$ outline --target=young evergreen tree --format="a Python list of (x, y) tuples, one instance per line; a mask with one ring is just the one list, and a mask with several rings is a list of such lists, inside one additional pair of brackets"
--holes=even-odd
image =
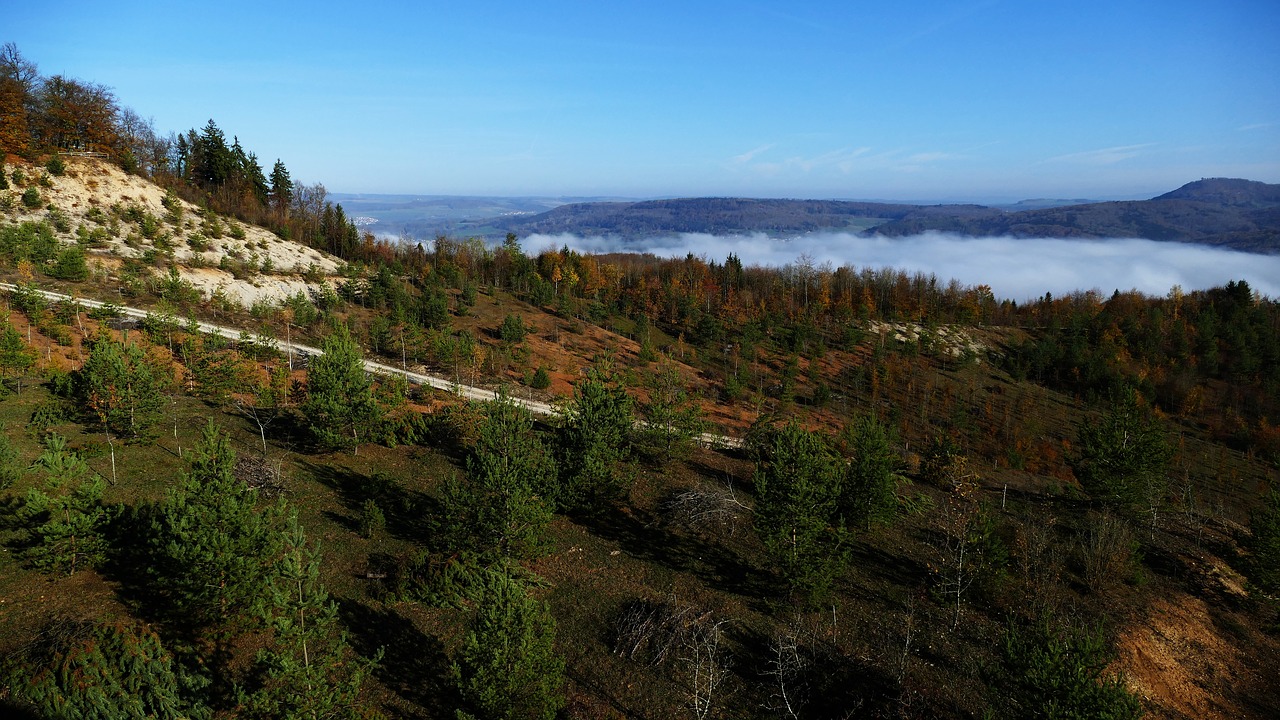
[(308, 542), (294, 512), (289, 518), (283, 533), (283, 551), (272, 583), (263, 589), (268, 596), (262, 618), (274, 632), (272, 644), (258, 653), (255, 663), (255, 679), (251, 690), (239, 689), (239, 717), (297, 720), (311, 720), (317, 718), (360, 718), (368, 716), (356, 702), (362, 685), (376, 662), (361, 661), (350, 648), (338, 617), (336, 606), (319, 580), (320, 553)]
[(89, 478), (90, 468), (80, 457), (67, 448), (65, 438), (55, 434), (46, 439), (46, 448), (33, 466), (48, 474), (45, 489), (30, 488), (20, 510), (20, 518), (29, 528), (23, 557), (35, 568), (73, 574), (78, 569), (93, 567), (103, 559), (108, 546), (100, 531), (106, 515), (101, 499), (104, 487), (101, 479)]
[(851, 459), (844, 473), (838, 506), (846, 528), (861, 525), (869, 529), (873, 523), (886, 522), (892, 519), (897, 509), (896, 489), (902, 478), (898, 473), (899, 460), (892, 447), (892, 430), (870, 414), (857, 419), (844, 430), (844, 437)]
[(577, 510), (585, 510), (614, 495), (622, 488), (616, 471), (617, 466), (626, 456), (633, 424), (632, 403), (621, 380), (606, 368), (591, 368), (575, 389), (573, 400), (566, 410), (562, 424), (559, 429), (557, 447), (561, 479), (557, 502), (560, 507)]
[(1280, 490), (1273, 488), (1265, 496), (1263, 505), (1251, 514), (1250, 530), (1252, 534), (1249, 544), (1252, 555), (1250, 576), (1253, 582), (1269, 594), (1280, 594)]
[(36, 358), (36, 352), (29, 347), (22, 336), (7, 318), (0, 319), (0, 375), (7, 379), (11, 377), (15, 379), (16, 391), (20, 396), (23, 375), (34, 365)]
[(492, 573), (490, 583), (477, 605), (477, 609), (453, 667), (453, 674), (463, 703), (457, 714), (458, 720), (551, 720), (565, 703), (562, 691), (564, 662), (554, 652), (555, 624), (546, 603), (529, 597), (517, 582), (504, 574)]
[(78, 375), (79, 394), (84, 403), (97, 417), (106, 432), (116, 437), (146, 438), (160, 419), (164, 398), (163, 394), (164, 378), (147, 360), (142, 348), (134, 344), (125, 345), (106, 336), (93, 338), (88, 356)]
[(118, 621), (96, 625), (84, 624), (51, 626), (41, 635), (53, 641), (31, 646), (32, 650), (7, 669), (7, 686), (15, 700), (47, 718), (119, 718), (133, 720), (175, 720), (207, 716), (203, 708), (188, 706), (182, 699), (172, 657), (152, 630), (144, 626)]
[(308, 394), (302, 409), (310, 423), (312, 431), (321, 443), (337, 449), (358, 448), (360, 437), (377, 422), (381, 413), (373, 394), (372, 383), (364, 371), (361, 350), (344, 325), (340, 326), (325, 339), (321, 348), (323, 354), (311, 360), (308, 370)]
[(0, 491), (6, 490), (24, 474), (26, 467), (20, 460), (19, 453), (13, 446), (5, 426), (0, 424)]
[(1158, 422), (1139, 407), (1135, 398), (1131, 395), (1114, 403), (1102, 421), (1085, 421), (1079, 429), (1078, 438), (1080, 452), (1073, 469), (1087, 491), (1104, 502), (1117, 506), (1128, 506), (1145, 500), (1162, 498), (1167, 481), (1165, 474), (1172, 451)]
[(840, 465), (820, 435), (803, 429), (794, 423), (789, 423), (773, 434), (757, 467), (755, 478), (757, 500), (755, 522), (762, 541), (778, 566), (791, 591), (809, 600), (817, 600), (828, 590), (847, 553), (843, 529), (838, 522), (837, 505), (840, 495)]
[(254, 492), (234, 475), (235, 455), (226, 436), (211, 421), (191, 454), (191, 466), (179, 489), (170, 492), (157, 510), (149, 535), (152, 587), (176, 621), (197, 629), (226, 624), (258, 608), (273, 578), (274, 564), (279, 553), (280, 506), (259, 507)]
[(994, 670), (992, 685), (996, 693), (991, 706), (999, 711), (998, 717), (1026, 718), (1134, 720), (1144, 715), (1140, 701), (1128, 691), (1121, 677), (1105, 672), (1114, 657), (1098, 629), (1081, 629), (1057, 626), (1051, 617), (1045, 617), (1029, 627), (1009, 626), (1000, 645), (1001, 665)]
[(523, 559), (537, 556), (543, 547), (546, 528), (552, 517), (552, 496), (555, 491), (556, 462), (535, 433), (531, 414), (501, 392), (496, 399), (485, 404), (485, 420), (480, 428), (478, 441), (467, 460), (467, 475), (463, 478), (454, 478), (446, 484), (443, 501), (446, 531), (456, 549), (469, 549), (488, 557)]
[(641, 411), (645, 418), (643, 430), (640, 434), (642, 442), (663, 459), (688, 452), (699, 435), (705, 431), (707, 425), (703, 417), (703, 412), (670, 358), (663, 357), (654, 372), (646, 378), (646, 385), (649, 391), (649, 401), (641, 404)]

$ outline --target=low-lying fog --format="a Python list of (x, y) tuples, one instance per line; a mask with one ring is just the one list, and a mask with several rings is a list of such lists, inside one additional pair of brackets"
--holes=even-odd
[(1244, 253), (1197, 245), (1134, 239), (1082, 240), (1006, 238), (1002, 237), (968, 238), (936, 232), (902, 238), (867, 238), (845, 233), (816, 233), (788, 239), (771, 238), (762, 234), (735, 236), (688, 234), (639, 240), (565, 235), (530, 235), (523, 242), (528, 251), (567, 246), (582, 253), (641, 252), (666, 257), (682, 257), (689, 253), (720, 262), (733, 252), (747, 265), (785, 266), (806, 254), (817, 264), (830, 262), (832, 267), (890, 267), (936, 275), (942, 283), (954, 278), (966, 285), (988, 284), (997, 297), (1021, 301), (1041, 297), (1048, 291), (1058, 296), (1075, 290), (1099, 290), (1108, 295), (1114, 290), (1137, 290), (1150, 295), (1164, 296), (1176, 284), (1186, 290), (1203, 289), (1242, 279), (1262, 295), (1280, 299), (1280, 256)]

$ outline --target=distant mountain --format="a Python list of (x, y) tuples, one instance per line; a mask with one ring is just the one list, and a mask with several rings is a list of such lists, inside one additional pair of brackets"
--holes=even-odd
[(572, 203), (538, 214), (497, 218), (485, 223), (498, 232), (619, 236), (627, 239), (677, 233), (793, 235), (819, 231), (847, 231), (866, 235), (901, 236), (937, 231), (976, 236), (1087, 238), (1137, 238), (1213, 245), (1251, 252), (1280, 253), (1280, 185), (1235, 179), (1203, 179), (1149, 200), (1101, 202), (1060, 205), (1048, 200), (1051, 206), (1011, 212), (978, 205), (922, 205), (812, 200), (766, 200), (735, 198), (695, 198), (636, 202)]

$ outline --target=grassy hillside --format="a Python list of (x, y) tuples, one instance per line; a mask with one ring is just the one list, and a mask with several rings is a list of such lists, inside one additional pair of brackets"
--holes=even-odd
[[(564, 660), (564, 717), (946, 717), (1017, 716), (1045, 694), (1032, 683), (1041, 635), (1100, 649), (1088, 674), (1114, 679), (1153, 717), (1265, 718), (1280, 708), (1280, 693), (1269, 671), (1280, 660), (1275, 599), (1258, 582), (1250, 519), (1278, 472), (1273, 418), (1275, 304), (1238, 286), (1186, 297), (1065, 297), (1025, 309), (999, 305), (978, 289), (949, 287), (904, 275), (794, 274), (722, 265), (640, 258), (599, 258), (441, 243), (431, 250), (348, 267), (345, 276), (307, 296), (244, 305), (142, 281), (128, 303), (156, 308), (155, 318), (126, 328), (106, 315), (13, 293), (4, 314), (32, 364), (7, 373), (0, 419), (16, 455), (2, 495), (5, 551), (0, 557), (0, 653), (12, 669), (61, 642), (78, 621), (126, 621), (151, 627), (182, 671), (213, 683), (184, 693), (220, 716), (249, 716), (232, 689), (257, 687), (253, 658), (282, 638), (248, 611), (202, 627), (173, 612), (151, 573), (150, 517), (181, 481), (208, 420), (224, 428), (240, 462), (233, 473), (262, 513), (282, 498), (321, 553), (320, 573), (347, 638), (346, 668), (380, 657), (351, 712), (447, 718), (467, 700), (452, 674), (493, 573), (516, 576), (555, 618), (555, 652)], [(386, 380), (374, 391), (384, 419), (362, 430), (360, 445), (340, 451), (318, 441), (307, 413), (309, 371), (279, 353), (281, 337), (320, 339), (344, 325), (371, 356), (569, 404), (601, 359), (641, 409), (652, 411), (667, 367), (717, 433), (750, 438), (742, 451), (666, 445), (636, 431), (606, 468), (618, 491), (584, 505), (557, 507), (537, 551), (504, 562), (462, 544), (450, 526), (452, 482), (477, 477), (483, 413), (443, 393), (402, 392)], [(841, 473), (862, 453), (844, 428), (869, 415), (891, 430), (890, 453), (899, 476), (883, 523), (821, 521), (815, 531), (834, 566), (827, 592), (800, 592), (768, 531), (766, 474), (779, 428), (791, 421), (820, 435), (827, 461)], [(38, 461), (55, 433), (104, 481), (106, 553), (97, 567), (46, 572), (32, 562), (27, 490), (44, 487), (51, 472)], [(77, 379), (95, 337), (139, 348), (165, 382), (152, 427), (135, 440), (110, 433)], [(1149, 422), (1169, 452), (1155, 491), (1117, 502), (1088, 474), (1088, 433), (1127, 407)], [(185, 315), (244, 326), (252, 335), (232, 347), (183, 329)], [(117, 275), (90, 273), (86, 279), (57, 281), (80, 296), (119, 300)], [(42, 265), (4, 255), (4, 280), (55, 285)], [(554, 454), (565, 446), (564, 420), (541, 418), (535, 433)], [(253, 413), (269, 406), (280, 416), (263, 432)], [(163, 280), (166, 266), (134, 271)], [(21, 695), (21, 669), (7, 691)], [(161, 261), (186, 272), (177, 254)]]

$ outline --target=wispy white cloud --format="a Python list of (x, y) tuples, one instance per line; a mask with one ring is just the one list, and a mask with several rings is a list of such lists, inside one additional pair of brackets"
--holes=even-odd
[(777, 161), (746, 163), (745, 165), (757, 173), (765, 175), (776, 175), (788, 172), (811, 173), (816, 171), (833, 169), (841, 173), (848, 174), (856, 168), (858, 159), (871, 151), (869, 147), (853, 148), (846, 147), (811, 156), (794, 155)]
[(755, 157), (773, 148), (775, 144), (770, 143), (755, 148), (744, 153), (731, 158), (732, 162), (739, 165), (750, 163)]
[(1255, 123), (1242, 126), (1236, 129), (1239, 132), (1246, 132), (1256, 130), (1269, 128), (1277, 126), (1278, 123), (1272, 122), (1265, 122), (1263, 123)]
[(1144, 149), (1153, 147), (1156, 143), (1147, 143), (1135, 145), (1120, 146), (1098, 149), (1057, 156), (1049, 159), (1044, 162), (1062, 162), (1089, 165), (1108, 165), (1118, 163), (1139, 156)]
[(584, 252), (646, 252), (666, 257), (683, 257), (689, 253), (720, 261), (732, 252), (749, 264), (782, 267), (805, 253), (816, 261), (855, 267), (890, 267), (936, 275), (941, 280), (955, 279), (967, 285), (989, 284), (997, 296), (1022, 301), (1043, 296), (1047, 291), (1059, 296), (1077, 290), (1136, 290), (1153, 295), (1165, 295), (1175, 283), (1186, 290), (1204, 289), (1244, 278), (1261, 294), (1280, 299), (1280, 255), (1258, 255), (1196, 245), (1135, 239), (1073, 240), (996, 237), (966, 238), (937, 232), (906, 238), (863, 237), (847, 233), (817, 233), (791, 238), (772, 238), (762, 234), (735, 236), (685, 234), (626, 241), (618, 238), (532, 235), (525, 239), (528, 248), (565, 246)]
[(940, 162), (961, 159), (965, 155), (943, 151), (931, 151), (911, 152), (904, 150), (888, 150), (876, 152), (870, 147), (844, 147), (813, 155), (794, 155), (776, 160), (763, 160), (756, 157), (775, 146), (769, 144), (732, 158), (734, 165), (740, 168), (746, 168), (760, 175), (775, 176), (790, 174), (815, 174), (824, 172), (848, 175), (858, 171), (888, 171), (915, 172)]

